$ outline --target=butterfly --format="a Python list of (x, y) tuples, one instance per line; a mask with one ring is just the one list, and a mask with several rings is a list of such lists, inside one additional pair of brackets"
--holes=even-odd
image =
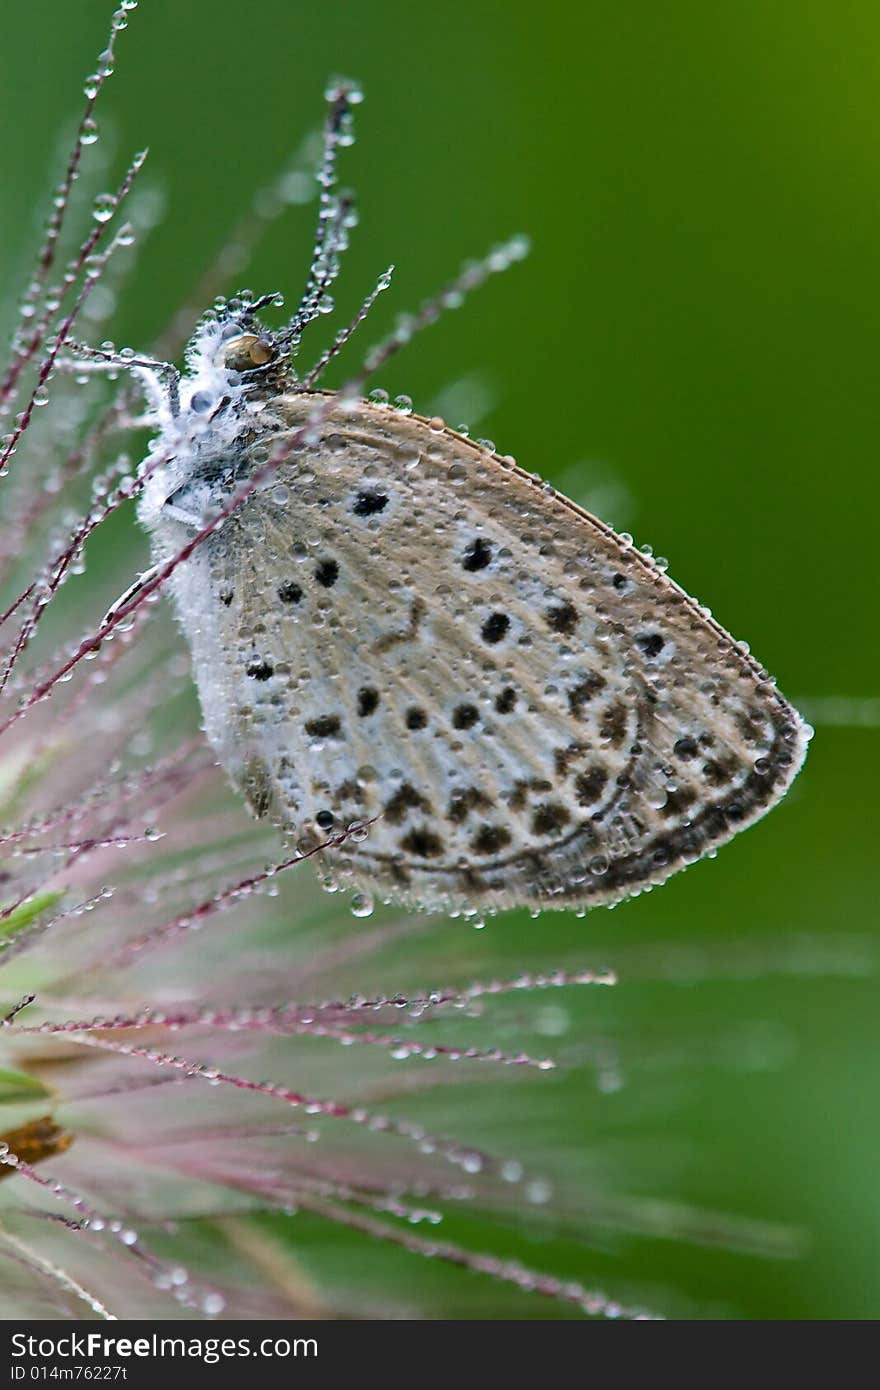
[[(333, 92), (326, 135), (320, 232), (307, 290), (296, 316), (281, 330), (268, 329), (261, 316), (273, 296), (225, 301), (199, 325), (182, 379), (168, 366), (139, 364), (150, 379), (160, 436), (144, 467), (139, 518), (150, 534), (156, 566), (165, 565), (180, 624), (190, 645), (207, 737), (254, 815), (278, 826), (304, 853), (320, 847), (322, 871), (361, 893), (425, 909), (475, 913), (524, 905), (535, 910), (609, 903), (659, 883), (761, 816), (783, 796), (805, 757), (808, 729), (759, 664), (645, 553), (512, 460), (436, 421), (346, 392), (322, 392), (317, 380), (348, 330), (305, 377), (292, 369), (303, 329), (318, 312), (346, 241), (351, 206), (331, 191), (334, 150), (350, 113), (350, 88)], [(476, 266), (365, 362), (370, 371), (415, 330), (522, 250), (510, 246)]]

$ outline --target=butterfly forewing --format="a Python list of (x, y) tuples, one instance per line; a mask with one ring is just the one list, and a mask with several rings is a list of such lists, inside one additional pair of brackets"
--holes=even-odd
[[(762, 814), (782, 795), (804, 757), (804, 725), (754, 661), (652, 562), (604, 525), (504, 459), (433, 422), (365, 402), (333, 410), (316, 443), (300, 447), (180, 570), (176, 595), (191, 642), (209, 738), (256, 814), (273, 819), (305, 849), (356, 821), (371, 821), (369, 833), (324, 853), (327, 865), (360, 888), (428, 908), (542, 907), (608, 902), (658, 883)], [(303, 426), (315, 397), (303, 392), (280, 402), (288, 432)]]

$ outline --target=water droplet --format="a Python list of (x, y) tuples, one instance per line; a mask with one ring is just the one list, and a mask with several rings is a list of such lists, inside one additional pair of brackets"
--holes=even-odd
[(95, 220), (101, 223), (109, 221), (113, 216), (116, 206), (116, 200), (114, 195), (108, 193), (98, 194), (94, 201), (92, 211), (92, 215)]

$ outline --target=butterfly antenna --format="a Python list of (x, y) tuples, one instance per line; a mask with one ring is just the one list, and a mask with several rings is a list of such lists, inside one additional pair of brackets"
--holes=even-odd
[(297, 352), (304, 328), (321, 313), (333, 308), (326, 293), (339, 272), (339, 259), (348, 242), (348, 230), (353, 223), (354, 201), (351, 194), (335, 194), (337, 152), (340, 146), (352, 144), (352, 109), (363, 97), (359, 90), (353, 83), (341, 82), (332, 86), (327, 93), (329, 107), (324, 128), (322, 161), (317, 175), (320, 191), (318, 222), (313, 253), (306, 285), (300, 304), (282, 336), (281, 342), (293, 356)]

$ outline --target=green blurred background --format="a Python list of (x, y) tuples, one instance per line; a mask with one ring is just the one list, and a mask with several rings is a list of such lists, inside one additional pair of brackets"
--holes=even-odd
[[(777, 1259), (644, 1237), (588, 1254), (567, 1242), (461, 1225), (472, 1245), (511, 1249), (537, 1266), (600, 1283), (670, 1290), (665, 1309), (679, 1316), (876, 1317), (880, 1312), (876, 801), (878, 660), (875, 575), (880, 297), (880, 15), (875, 4), (800, 0), (596, 4), (461, 1), (417, 8), (401, 0), (142, 1), (119, 43), (119, 60), (99, 112), (110, 187), (134, 148), (150, 145), (150, 176), (168, 201), (107, 331), (120, 343), (149, 344), (190, 289), (244, 206), (320, 119), (327, 76), (354, 75), (367, 93), (341, 177), (357, 189), (362, 217), (339, 285), (340, 312), (352, 310), (389, 260), (398, 271), (360, 345), (444, 281), (464, 259), (516, 230), (531, 235), (534, 254), (412, 345), (375, 383), (472, 427), (671, 559), (671, 573), (759, 656), (818, 727), (806, 767), (783, 807), (720, 854), (612, 914), (492, 923), (469, 950), (489, 968), (556, 960), (564, 947), (619, 966), (625, 982), (599, 1016), (608, 1035), (642, 1040), (626, 1084), (604, 1096), (575, 1072), (543, 1103), (572, 1155), (603, 1139), (640, 1159), (650, 1192), (806, 1232), (799, 1258)], [(24, 269), (64, 131), (80, 107), (79, 84), (104, 42), (107, 0), (50, 1), (34, 12), (4, 0), (2, 35), (0, 213), (4, 273)], [(267, 236), (244, 283), (298, 297), (310, 246), (314, 206), (292, 210)], [(363, 1262), (364, 1277), (445, 1279), (336, 1237), (315, 1259)], [(553, 1316), (554, 1310), (483, 1294), (482, 1315)], [(444, 1295), (454, 1315), (468, 1315), (466, 1285)]]

